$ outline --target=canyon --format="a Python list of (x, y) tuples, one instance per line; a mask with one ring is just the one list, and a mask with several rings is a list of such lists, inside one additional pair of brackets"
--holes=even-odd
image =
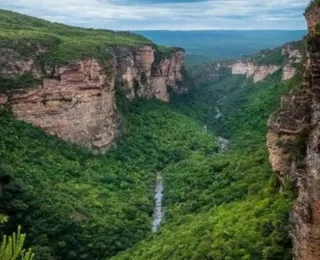
[[(0, 48), (0, 116), (5, 125), (1, 131), (0, 199), (1, 213), (9, 215), (11, 228), (21, 224), (25, 227), (39, 259), (115, 259), (231, 259), (291, 259), (291, 242), (287, 235), (289, 229), (294, 260), (320, 260), (320, 124), (320, 39), (317, 29), (320, 18), (320, 6), (314, 1), (306, 11), (309, 32), (307, 53), (303, 41), (289, 43), (273, 50), (267, 50), (232, 61), (220, 61), (202, 65), (189, 71), (194, 85), (190, 88), (190, 78), (184, 67), (184, 50), (180, 48), (164, 48), (130, 33), (94, 32), (85, 29), (73, 28), (71, 39), (60, 42), (61, 34), (54, 24), (50, 24), (52, 31), (58, 35), (58, 44), (53, 47), (43, 42), (23, 41), (24, 48), (2, 44)], [(95, 45), (101, 52), (79, 56), (74, 51), (75, 42), (80, 42), (82, 50), (99, 42), (96, 34), (111, 34), (108, 44)], [(69, 57), (58, 48), (67, 45), (70, 40), (72, 60), (59, 61), (58, 56)], [(266, 119), (276, 107), (281, 95), (281, 106), (269, 117), (267, 139), (265, 145)], [(294, 85), (300, 83), (300, 71), (304, 71), (302, 89)], [(83, 33), (92, 40), (89, 45), (81, 40)], [(297, 199), (291, 208), (292, 197), (297, 193)], [(69, 27), (64, 27), (62, 34), (69, 33)], [(113, 40), (118, 36), (121, 44)], [(287, 215), (290, 210), (289, 228)], [(269, 152), (269, 164), (266, 144)]]

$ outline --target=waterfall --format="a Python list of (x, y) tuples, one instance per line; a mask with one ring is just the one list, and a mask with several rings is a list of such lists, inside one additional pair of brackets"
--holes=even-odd
[(222, 137), (218, 137), (218, 142), (219, 152), (223, 152), (227, 150), (228, 147), (230, 142), (229, 140)]
[(223, 116), (223, 115), (218, 107), (216, 107), (216, 113), (217, 111), (216, 119), (222, 116)]
[(162, 172), (159, 172), (157, 175), (157, 179), (154, 196), (155, 201), (155, 205), (154, 214), (152, 225), (152, 231), (155, 232), (157, 231), (161, 222), (163, 215), (162, 207), (163, 191), (163, 177)]

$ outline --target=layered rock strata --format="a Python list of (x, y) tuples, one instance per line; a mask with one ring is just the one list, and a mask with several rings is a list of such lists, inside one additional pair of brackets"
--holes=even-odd
[[(232, 61), (224, 61), (209, 63), (191, 70), (192, 75), (196, 82), (201, 85), (212, 84), (222, 79), (231, 75), (243, 75), (253, 80), (254, 84), (265, 80), (268, 76), (282, 69), (282, 80), (290, 80), (295, 76), (305, 57), (305, 50), (302, 41), (300, 42), (292, 42), (283, 45), (281, 49), (269, 50), (265, 50), (255, 55)], [(268, 59), (269, 54), (275, 56), (280, 54), (279, 60), (283, 59), (282, 62), (273, 62), (279, 64), (267, 64), (271, 61), (263, 62), (263, 59)]]
[(27, 73), (38, 79), (40, 83), (30, 87), (8, 90), (0, 90), (0, 105), (7, 105), (17, 118), (42, 128), (48, 133), (59, 137), (70, 142), (102, 152), (109, 148), (119, 135), (120, 131), (119, 125), (121, 120), (117, 111), (116, 96), (116, 91), (123, 92), (126, 98), (130, 100), (141, 97), (158, 99), (165, 102), (169, 102), (169, 92), (182, 93), (187, 91), (184, 83), (183, 74), (184, 50), (176, 49), (160, 59), (156, 48), (150, 45), (146, 45), (140, 48), (120, 47), (113, 50), (113, 57), (102, 63), (93, 58), (84, 59), (65, 66), (60, 66), (40, 68), (36, 61), (37, 55), (46, 50), (41, 50), (32, 57), (24, 58), (12, 49), (1, 49), (0, 51), (3, 55), (0, 61), (0, 79), (7, 79), (21, 77)]
[(256, 83), (263, 80), (269, 75), (275, 72), (280, 69), (280, 67), (275, 65), (255, 65), (252, 61), (248, 61), (244, 60), (245, 61), (239, 61), (231, 65), (230, 67), (233, 75), (238, 75), (238, 74), (242, 75), (246, 75), (248, 77), (252, 77), (254, 82), (255, 83)]
[(270, 117), (269, 124), (269, 130), (267, 138), (267, 143), (270, 155), (270, 161), (279, 181), (279, 186), (284, 187), (289, 183), (293, 184), (297, 187), (298, 193), (298, 197), (290, 214), (291, 232), (293, 244), (293, 259), (298, 260), (315, 260), (320, 259), (320, 47), (320, 39), (316, 32), (316, 26), (320, 21), (320, 9), (318, 5), (313, 3), (306, 13), (306, 17), (308, 22), (309, 34), (309, 57), (302, 90), (296, 93), (292, 93), (282, 98), (281, 108)]

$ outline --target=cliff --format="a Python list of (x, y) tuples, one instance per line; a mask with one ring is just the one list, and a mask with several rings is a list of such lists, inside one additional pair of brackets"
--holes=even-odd
[[(58, 29), (56, 24), (36, 19), (41, 26), (29, 28), (18, 27), (18, 33), (30, 33), (26, 39), (19, 37), (19, 45), (15, 45), (17, 39), (6, 36), (0, 35), (0, 105), (9, 107), (17, 119), (25, 121), (43, 129), (48, 133), (82, 146), (102, 152), (109, 148), (119, 135), (121, 119), (117, 110), (116, 93), (122, 93), (121, 97), (130, 100), (137, 98), (155, 98), (168, 103), (170, 92), (181, 94), (188, 91), (184, 84), (183, 68), (184, 50), (180, 48), (161, 49), (143, 37), (128, 33), (115, 33), (110, 31), (96, 30), (90, 30), (60, 25)], [(57, 38), (53, 39), (45, 34), (38, 37), (39, 31), (43, 26)], [(27, 25), (30, 19), (34, 18), (14, 14)], [(65, 29), (68, 33), (68, 38), (61, 38)], [(0, 19), (4, 20), (2, 26), (6, 22), (0, 12)], [(3, 30), (12, 31), (4, 25)]]
[(282, 98), (281, 103), (281, 108), (272, 115), (269, 120), (269, 131), (267, 137), (267, 141), (270, 157), (270, 161), (278, 179), (279, 187), (283, 188), (288, 186), (288, 184), (293, 184), (297, 189), (298, 193), (298, 197), (290, 215), (291, 231), (293, 246), (293, 259), (302, 260), (313, 260), (320, 259), (320, 185), (319, 181), (320, 177), (320, 126), (319, 122), (320, 116), (320, 49), (319, 47), (320, 39), (317, 27), (320, 21), (320, 8), (316, 1), (313, 1), (308, 8), (305, 15), (307, 19), (309, 32), (308, 41), (308, 46), (309, 58), (307, 62), (307, 68), (304, 77), (304, 82), (301, 90), (297, 92), (289, 94)]
[(265, 80), (270, 75), (281, 69), (282, 71), (282, 80), (290, 80), (297, 73), (299, 68), (306, 58), (306, 53), (303, 41), (298, 41), (285, 44), (281, 47), (273, 50), (263, 50), (256, 54), (255, 55), (247, 56), (237, 60), (223, 61), (219, 61), (205, 64), (205, 65), (196, 66), (191, 69), (192, 75), (197, 81), (198, 84), (211, 84), (218, 81), (222, 78), (232, 75), (243, 75), (250, 79), (255, 83)]
[(250, 77), (253, 79), (254, 83), (264, 80), (267, 76), (275, 72), (280, 69), (280, 67), (275, 65), (256, 65), (251, 61), (243, 61), (239, 60), (231, 65), (230, 67), (232, 72), (232, 75), (245, 75), (249, 78)]

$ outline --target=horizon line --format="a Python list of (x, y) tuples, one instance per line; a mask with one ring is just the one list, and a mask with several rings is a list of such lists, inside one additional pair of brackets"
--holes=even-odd
[(125, 31), (135, 32), (140, 31), (173, 31), (171, 32), (180, 31), (309, 31), (306, 29), (173, 29), (175, 30), (171, 29), (130, 29), (128, 30), (124, 29), (116, 30), (115, 28), (115, 31), (120, 31), (118, 32)]

